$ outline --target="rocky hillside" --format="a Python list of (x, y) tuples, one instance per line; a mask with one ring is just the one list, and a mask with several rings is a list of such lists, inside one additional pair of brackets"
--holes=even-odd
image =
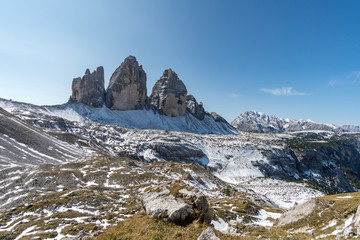
[[(181, 132), (157, 130), (145, 130), (127, 129), (114, 125), (108, 125), (94, 121), (85, 120), (80, 114), (75, 114), (74, 108), (68, 109), (41, 107), (11, 102), (1, 101), (2, 105), (9, 111), (25, 121), (29, 124), (51, 130), (56, 130), (78, 135), (90, 139), (95, 143), (102, 146), (108, 154), (127, 156), (149, 162), (163, 160), (197, 164), (210, 170), (214, 175), (227, 182), (236, 184), (243, 182), (245, 178), (267, 177), (291, 180), (309, 179), (325, 192), (333, 193), (351, 191), (359, 187), (360, 159), (359, 149), (360, 143), (360, 134), (339, 134), (327, 132), (304, 132), (284, 134), (263, 134), (241, 133), (234, 135), (203, 135)], [(104, 108), (97, 108), (102, 111), (98, 116), (103, 118), (101, 122), (105, 122), (106, 113)], [(114, 112), (106, 108), (110, 115)]]
[(48, 107), (49, 111), (65, 110), (66, 111), (73, 110), (83, 118), (104, 123), (116, 124), (123, 127), (145, 129), (158, 129), (201, 133), (220, 134), (229, 134), (236, 133), (236, 130), (224, 119), (220, 117), (215, 113), (209, 113), (204, 110), (202, 103), (198, 103), (194, 96), (188, 94), (185, 84), (172, 69), (166, 69), (161, 77), (155, 84), (149, 97), (147, 95), (147, 78), (145, 72), (134, 56), (128, 56), (115, 71), (110, 78), (109, 85), (105, 91), (104, 85), (104, 71), (103, 67), (99, 67), (92, 73), (87, 69), (83, 78), (74, 78), (72, 86), (72, 94), (68, 103), (64, 105), (55, 107)]
[(284, 213), (281, 217), (276, 220), (275, 227), (285, 229), (294, 232), (307, 232), (317, 239), (339, 239), (358, 238), (360, 233), (360, 206), (358, 206), (360, 198), (360, 194), (358, 193), (351, 193), (335, 195), (331, 195), (313, 199), (303, 204), (297, 206)]
[[(226, 135), (211, 135), (150, 129), (131, 129), (105, 123), (107, 114), (116, 120), (115, 114), (127, 112), (74, 104), (46, 107), (1, 100), (1, 124), (0, 140), (3, 159), (0, 174), (1, 197), (0, 202), (0, 237), (7, 239), (32, 237), (53, 238), (95, 236), (105, 239), (112, 234), (135, 236), (124, 229), (142, 227), (143, 231), (158, 236), (168, 236), (173, 239), (196, 239), (209, 225), (197, 221), (202, 218), (198, 208), (189, 208), (197, 196), (206, 196), (211, 214), (211, 222), (218, 236), (224, 239), (240, 236), (261, 236), (265, 237), (294, 235), (295, 239), (306, 239), (308, 235), (293, 233), (289, 230), (272, 228), (275, 220), (280, 217), (284, 210), (328, 193), (353, 191), (359, 187), (360, 155), (360, 134), (321, 132), (309, 132), (278, 134), (243, 133)], [(184, 198), (184, 206), (190, 214), (185, 223), (164, 223), (162, 219), (150, 218), (141, 203), (145, 193), (152, 192), (171, 194), (177, 199), (188, 191), (195, 193), (195, 198)], [(163, 227), (165, 232), (152, 232), (154, 224)], [(99, 121), (90, 120), (95, 108), (98, 112)], [(120, 223), (126, 228), (106, 228)], [(141, 235), (137, 238), (146, 238), (150, 235)], [(195, 110), (202, 105), (193, 105)], [(177, 118), (158, 114), (168, 118)], [(220, 121), (219, 116), (213, 116)]]
[(259, 112), (252, 111), (248, 111), (239, 115), (231, 124), (240, 131), (252, 132), (261, 133), (274, 133), (289, 132), (302, 131), (317, 130), (321, 131), (342, 132), (360, 132), (360, 126), (346, 125), (340, 126), (332, 124), (324, 124), (316, 123), (310, 120), (305, 120), (285, 119), (279, 118), (275, 116), (269, 115)]
[[(93, 237), (100, 239), (226, 239), (245, 238), (290, 239), (335, 238), (339, 233), (343, 237), (356, 236), (359, 223), (357, 214), (358, 194), (353, 192), (360, 189), (360, 133), (346, 133), (338, 130), (336, 126), (281, 119), (254, 112), (246, 114), (239, 119), (239, 127), (247, 130), (238, 132), (216, 113), (207, 113), (201, 103), (188, 93), (185, 84), (173, 70), (167, 69), (153, 87), (151, 95), (147, 96), (146, 73), (135, 57), (129, 56), (115, 71), (106, 90), (104, 84), (104, 71), (101, 66), (94, 71), (86, 70), (84, 77), (73, 79), (72, 94), (68, 103), (56, 106), (39, 106), (0, 99), (0, 239), (85, 239)], [(346, 193), (338, 196), (324, 196), (332, 193)], [(309, 223), (303, 219), (312, 218)], [(356, 129), (347, 125), (348, 130)]]
[(0, 109), (0, 166), (14, 165), (36, 165), (44, 163), (61, 163), (74, 160), (82, 156), (93, 155), (99, 150), (95, 143), (92, 147), (86, 147), (88, 139), (70, 133), (60, 132), (58, 133), (46, 131), (46, 129), (39, 128), (29, 124), (1, 108)]

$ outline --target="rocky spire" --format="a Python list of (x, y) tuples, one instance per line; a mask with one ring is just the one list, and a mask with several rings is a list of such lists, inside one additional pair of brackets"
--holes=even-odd
[(147, 96), (146, 79), (146, 74), (143, 69), (138, 63), (134, 56), (128, 56), (124, 61), (115, 71), (112, 75), (110, 79), (109, 85), (106, 92), (106, 106), (111, 109), (116, 110), (131, 110), (140, 109), (144, 107)]
[(86, 69), (85, 75), (81, 78), (79, 77), (73, 79), (72, 88), (72, 95), (69, 100), (69, 102), (74, 103), (82, 103), (89, 106), (94, 107), (102, 107), (105, 101), (104, 77), (104, 70), (102, 66), (100, 66), (91, 74), (89, 69)]
[(152, 90), (152, 94), (150, 96), (150, 104), (160, 111), (162, 113), (169, 116), (179, 116), (186, 115), (187, 111), (186, 110), (186, 106), (187, 90), (184, 84), (178, 77), (176, 73), (170, 69), (166, 69), (163, 73), (162, 77), (157, 81)]
[(194, 115), (194, 116), (200, 120), (203, 120), (206, 114), (204, 109), (203, 104), (202, 102), (198, 103), (193, 95), (189, 95), (187, 96), (186, 105), (187, 111)]

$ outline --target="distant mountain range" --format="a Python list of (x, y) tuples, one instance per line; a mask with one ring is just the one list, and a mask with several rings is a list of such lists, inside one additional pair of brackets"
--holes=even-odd
[(272, 115), (268, 115), (264, 113), (253, 111), (248, 111), (241, 114), (230, 124), (240, 131), (262, 133), (279, 133), (284, 132), (307, 131), (318, 130), (322, 131), (341, 132), (360, 132), (360, 127), (352, 125), (343, 125), (341, 126), (333, 124), (327, 124), (317, 123), (310, 120), (283, 119)]

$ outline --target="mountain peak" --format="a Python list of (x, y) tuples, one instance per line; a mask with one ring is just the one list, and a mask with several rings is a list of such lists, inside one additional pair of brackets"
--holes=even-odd
[(112, 75), (110, 79), (109, 85), (106, 92), (106, 104), (108, 108), (115, 110), (132, 110), (141, 109), (145, 107), (145, 102), (147, 97), (147, 93), (146, 82), (147, 80), (145, 72), (139, 64), (134, 56), (128, 56), (115, 71)]
[(237, 129), (241, 131), (251, 132), (266, 133), (288, 132), (301, 131), (310, 131), (315, 130), (337, 132), (346, 132), (353, 131), (357, 132), (360, 131), (360, 128), (355, 126), (339, 126), (332, 124), (325, 124), (317, 123), (309, 119), (305, 120), (289, 119), (290, 118), (283, 119), (272, 115), (268, 115), (264, 113), (253, 111), (248, 111), (239, 115), (231, 124)]
[(155, 84), (152, 90), (152, 94), (150, 96), (150, 104), (156, 108), (160, 110), (160, 112), (166, 115), (171, 116), (182, 116), (187, 114), (186, 107), (187, 94), (187, 90), (185, 84), (180, 80), (178, 76), (171, 68), (165, 70), (160, 78)]
[(80, 77), (73, 79), (72, 88), (72, 94), (68, 102), (77, 103), (81, 103), (93, 107), (102, 107), (104, 103), (105, 99), (104, 78), (104, 71), (102, 67), (98, 67), (92, 74), (89, 69), (86, 69), (85, 74), (82, 78)]

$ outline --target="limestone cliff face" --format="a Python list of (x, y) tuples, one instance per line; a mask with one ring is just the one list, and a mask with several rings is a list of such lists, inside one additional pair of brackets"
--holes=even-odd
[(186, 105), (187, 94), (187, 90), (184, 84), (178, 77), (176, 73), (170, 69), (166, 69), (163, 73), (162, 77), (157, 81), (152, 90), (152, 94), (150, 96), (150, 104), (158, 110), (159, 112), (168, 116), (182, 116), (187, 114)]
[(90, 73), (89, 69), (86, 70), (85, 75), (81, 78), (74, 78), (72, 85), (72, 95), (69, 100), (69, 102), (74, 103), (82, 103), (89, 106), (94, 107), (102, 107), (105, 101), (104, 77), (104, 69), (100, 65), (94, 73)]
[(203, 120), (205, 116), (206, 113), (203, 106), (202, 102), (198, 103), (193, 95), (189, 95), (188, 94), (186, 103), (187, 111), (194, 115), (194, 116), (200, 120)]
[(116, 70), (112, 75), (110, 79), (109, 85), (106, 92), (106, 106), (113, 110), (131, 110), (142, 109), (145, 105), (147, 97), (146, 78), (146, 74), (142, 67), (138, 63), (135, 57), (129, 55), (124, 61)]

